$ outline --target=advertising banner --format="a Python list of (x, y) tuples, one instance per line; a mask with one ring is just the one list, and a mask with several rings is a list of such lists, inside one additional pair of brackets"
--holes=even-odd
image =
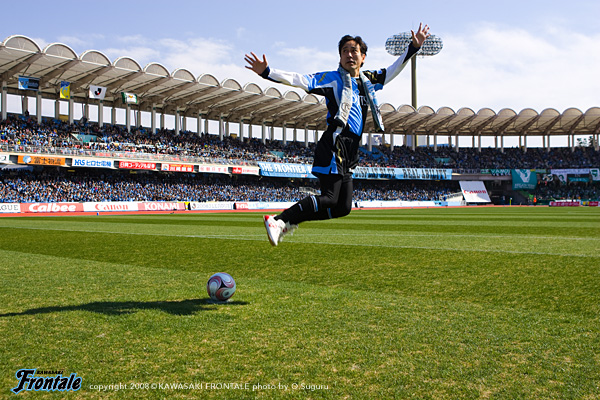
[(44, 213), (57, 212), (80, 212), (84, 211), (83, 203), (62, 203), (20, 203), (20, 211), (26, 213), (35, 213), (40, 212)]
[(0, 153), (0, 163), (9, 163), (9, 154)]
[(94, 159), (82, 158), (72, 158), (72, 166), (75, 167), (100, 168), (114, 168), (113, 160)]
[(18, 79), (18, 89), (23, 90), (38, 90), (39, 88), (39, 82), (40, 82), (39, 78), (27, 77), (23, 76), (19, 76)]
[(600, 169), (596, 168), (591, 168), (590, 171), (590, 173), (592, 181), (600, 181)]
[(181, 202), (144, 202), (139, 204), (139, 210), (142, 211), (181, 211), (186, 210), (185, 203)]
[(252, 175), (256, 175), (256, 176), (260, 175), (260, 168), (258, 167), (244, 166), (235, 166), (233, 167), (232, 168), (232, 173), (235, 174)]
[(18, 203), (0, 203), (0, 213), (17, 213), (21, 212), (20, 204)]
[(490, 203), (491, 200), (483, 182), (481, 181), (459, 181), (464, 198), (467, 203)]
[(138, 203), (134, 202), (90, 202), (88, 203), (84, 203), (84, 211), (89, 212), (106, 212), (129, 211), (138, 211)]
[(26, 155), (22, 156), (18, 156), (17, 162), (20, 164), (37, 165), (65, 166), (65, 158), (58, 157), (40, 156), (35, 156)]
[(580, 206), (581, 204), (582, 203), (578, 200), (576, 201), (551, 201), (549, 202), (549, 206), (554, 207), (565, 207)]
[(198, 172), (201, 173), (213, 173), (228, 174), (229, 172), (228, 167), (229, 169), (229, 167), (221, 165), (199, 165), (198, 168)]
[(311, 172), (312, 166), (307, 164), (276, 163), (266, 162), (258, 162), (260, 170), (262, 176), (277, 177), (302, 178), (306, 178), (317, 179)]
[(194, 167), (193, 165), (183, 164), (168, 164), (163, 163), (161, 166), (160, 170), (162, 171), (173, 172), (192, 172), (194, 171)]
[(232, 210), (234, 203), (232, 202), (190, 202), (190, 210)]
[(537, 185), (537, 175), (535, 170), (523, 169), (514, 169), (511, 171), (512, 177), (512, 186), (513, 190), (523, 190), (521, 189), (530, 190), (535, 189)]
[(417, 168), (394, 168), (372, 167), (358, 167), (354, 169), (353, 178), (356, 179), (381, 180), (452, 180), (452, 169)]
[(156, 168), (156, 163), (152, 162), (129, 161), (128, 161), (119, 161), (119, 168), (124, 169), (150, 170), (155, 170)]

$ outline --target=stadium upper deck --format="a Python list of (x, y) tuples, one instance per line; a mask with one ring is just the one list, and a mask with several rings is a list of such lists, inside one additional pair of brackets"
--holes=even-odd
[[(37, 119), (41, 122), (41, 102), (43, 98), (60, 101), (61, 81), (69, 84), (69, 122), (73, 121), (74, 102), (85, 104), (86, 114), (90, 104), (98, 106), (99, 122), (102, 126), (104, 107), (112, 107), (112, 121), (115, 125), (115, 108), (123, 108), (152, 113), (152, 132), (156, 131), (156, 113), (197, 118), (198, 131), (208, 132), (208, 120), (219, 120), (219, 137), (223, 137), (230, 123), (239, 123), (241, 133), (243, 124), (261, 125), (263, 142), (267, 138), (266, 130), (270, 127), (323, 130), (325, 125), (324, 115), (326, 111), (324, 100), (309, 94), (303, 97), (292, 91), (282, 93), (272, 86), (264, 90), (252, 82), (243, 86), (231, 78), (219, 83), (213, 75), (205, 74), (195, 78), (187, 69), (179, 68), (171, 72), (158, 63), (150, 63), (143, 68), (131, 57), (120, 57), (111, 62), (102, 52), (89, 50), (77, 55), (67, 44), (53, 43), (42, 49), (32, 40), (24, 36), (12, 35), (0, 44), (1, 117), (7, 119), (7, 95), (34, 96), (37, 101)], [(540, 113), (530, 108), (518, 112), (505, 108), (497, 113), (487, 107), (476, 112), (468, 108), (462, 108), (456, 112), (448, 107), (443, 107), (436, 111), (426, 105), (416, 110), (407, 104), (396, 108), (390, 104), (382, 104), (381, 109), (392, 146), (399, 135), (431, 137), (433, 146), (437, 147), (438, 136), (452, 137), (467, 136), (479, 139), (478, 145), (481, 149), (481, 136), (495, 137), (495, 146), (504, 149), (504, 137), (517, 136), (523, 139), (523, 146), (527, 148), (527, 137), (543, 137), (544, 147), (551, 147), (551, 138), (555, 136), (567, 136), (571, 147), (575, 147), (575, 136), (593, 136), (596, 151), (600, 137), (600, 107), (593, 107), (584, 112), (575, 108), (570, 108), (561, 113), (554, 109), (546, 109)], [(89, 92), (90, 86), (99, 86), (106, 89), (103, 99), (91, 98)], [(134, 105), (122, 101), (122, 93), (134, 94), (138, 104)], [(33, 87), (25, 89), (20, 77), (32, 78)], [(180, 132), (180, 118), (175, 118), (175, 134)], [(126, 112), (126, 127), (130, 127), (130, 112)], [(372, 130), (370, 119), (365, 130)], [(57, 119), (59, 107), (55, 106), (55, 112)], [(310, 135), (304, 134), (306, 144)]]

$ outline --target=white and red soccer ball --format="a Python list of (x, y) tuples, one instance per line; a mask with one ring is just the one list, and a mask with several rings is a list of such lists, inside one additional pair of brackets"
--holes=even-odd
[(210, 277), (207, 283), (207, 290), (208, 294), (212, 300), (217, 301), (226, 301), (231, 298), (234, 294), (236, 290), (236, 284), (232, 276), (226, 273), (220, 272), (221, 273), (216, 273)]

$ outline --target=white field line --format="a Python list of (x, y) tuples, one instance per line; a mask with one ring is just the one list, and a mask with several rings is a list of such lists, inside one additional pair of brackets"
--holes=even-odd
[[(583, 254), (557, 253), (525, 251), (513, 251), (493, 249), (482, 249), (447, 247), (421, 246), (408, 245), (376, 244), (337, 242), (326, 242), (320, 241), (314, 244), (324, 245), (332, 245), (383, 248), (410, 249), (453, 251), (466, 251), (490, 253), (522, 254), (527, 255), (543, 255), (573, 257), (579, 257), (600, 258), (600, 254), (593, 255)], [(149, 233), (109, 231), (81, 230), (33, 227), (12, 227), (0, 226), (8, 228), (73, 232), (112, 234), (146, 236), (179, 237), (188, 238), (211, 239), (248, 241), (266, 241), (265, 235), (250, 235), (246, 234), (238, 235), (203, 235), (181, 234)], [(299, 243), (306, 244), (312, 242), (299, 240), (292, 240), (288, 239), (287, 243)], [(311, 234), (305, 236), (318, 237), (330, 237), (330, 235), (320, 234)], [(465, 235), (452, 235), (455, 236), (464, 236), (487, 237), (489, 236)], [(357, 236), (355, 235), (345, 234), (337, 236)], [(428, 235), (409, 235), (412, 236), (430, 236)], [(430, 235), (440, 237), (445, 235)]]

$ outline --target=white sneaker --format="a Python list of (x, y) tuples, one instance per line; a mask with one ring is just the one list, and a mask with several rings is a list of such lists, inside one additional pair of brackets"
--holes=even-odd
[(274, 215), (268, 215), (263, 217), (268, 237), (270, 242), (273, 246), (277, 246), (283, 239), (283, 237), (289, 234), (292, 235), (294, 231), (298, 228), (298, 225), (288, 223), (281, 220), (276, 220)]
[(280, 220), (275, 220), (274, 215), (265, 215), (263, 218), (269, 241), (273, 246), (277, 246), (282, 235), (282, 230), (285, 226), (284, 222)]

